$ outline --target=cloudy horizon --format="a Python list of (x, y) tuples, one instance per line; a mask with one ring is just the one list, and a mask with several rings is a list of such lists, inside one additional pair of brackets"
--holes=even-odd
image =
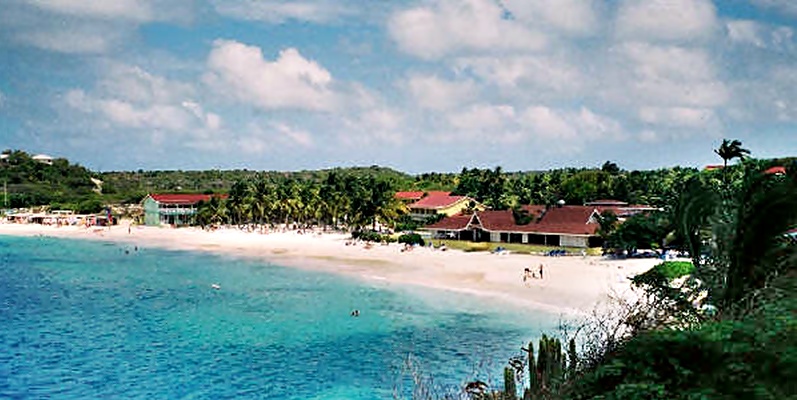
[(724, 138), (737, 138), (758, 157), (788, 157), (797, 151), (797, 40), (794, 36), (797, 6), (787, 0), (716, 1), (704, 0), (420, 0), (416, 1), (284, 0), (121, 0), (89, 3), (77, 0), (8, 0), (0, 21), (0, 146), (66, 158), (96, 170), (209, 169), (295, 170), (376, 164), (412, 173), (501, 165), (505, 170), (538, 170), (563, 167), (597, 167), (608, 159), (627, 169), (648, 169), (678, 165), (695, 166), (718, 163), (712, 152)]

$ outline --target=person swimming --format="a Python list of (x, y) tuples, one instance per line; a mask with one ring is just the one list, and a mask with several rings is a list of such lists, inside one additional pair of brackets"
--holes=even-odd
[(213, 283), (211, 286), (212, 288), (216, 290), (220, 290), (221, 287), (220, 286), (218, 283)]
[(357, 309), (356, 309), (352, 311), (350, 315), (353, 317), (359, 317), (360, 315), (360, 311)]

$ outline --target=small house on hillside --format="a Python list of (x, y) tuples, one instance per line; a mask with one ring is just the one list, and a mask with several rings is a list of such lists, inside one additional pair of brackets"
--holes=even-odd
[[(468, 196), (463, 196), (451, 195), (450, 192), (436, 191), (425, 192), (420, 199), (408, 205), (411, 217), (417, 221), (423, 221), (432, 216), (440, 214), (447, 216), (452, 216), (458, 214), (471, 208), (474, 210), (483, 210), (487, 208)], [(402, 192), (405, 193), (414, 193), (412, 192)]]
[(148, 194), (142, 202), (144, 211), (144, 219), (145, 225), (151, 226), (168, 225), (179, 226), (192, 223), (197, 210), (197, 205), (202, 201), (208, 201), (214, 196), (221, 198), (226, 198), (226, 195), (188, 194)]
[(54, 164), (53, 163), (53, 157), (50, 156), (45, 154), (44, 154), (33, 155), (32, 160), (45, 164), (50, 165)]

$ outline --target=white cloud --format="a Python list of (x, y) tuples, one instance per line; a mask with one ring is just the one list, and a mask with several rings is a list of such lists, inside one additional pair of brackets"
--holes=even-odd
[(404, 143), (408, 138), (402, 130), (403, 115), (399, 111), (383, 106), (379, 107), (375, 107), (353, 112), (351, 116), (342, 117), (342, 123), (347, 129), (339, 133), (338, 137), (344, 143), (351, 146), (360, 146), (373, 143), (386, 143), (396, 145)]
[(752, 0), (752, 3), (760, 7), (765, 8), (771, 8), (793, 16), (797, 16), (797, 4), (792, 0)]
[(579, 68), (562, 59), (549, 56), (530, 56), (480, 57), (470, 57), (457, 59), (454, 63), (456, 69), (469, 72), (489, 83), (505, 89), (515, 88), (539, 95), (543, 92), (572, 96), (582, 92), (587, 85), (587, 79)]
[(620, 123), (609, 117), (597, 114), (583, 106), (578, 112), (557, 110), (544, 106), (529, 106), (520, 117), (521, 124), (529, 129), (539, 139), (550, 139), (574, 142), (580, 140), (593, 140), (615, 138), (622, 136), (622, 129)]
[(294, 20), (314, 22), (324, 22), (336, 19), (353, 13), (353, 11), (338, 0), (270, 0), (266, 1), (258, 0), (213, 0), (212, 5), (219, 14), (243, 20), (255, 20), (270, 23), (280, 23), (290, 20)]
[(266, 61), (260, 48), (255, 46), (249, 46), (235, 41), (215, 40), (207, 61), (207, 71), (203, 79), (209, 86), (219, 94), (262, 109), (272, 109), (287, 108), (317, 110), (331, 110), (336, 104), (335, 95), (330, 87), (333, 81), (330, 73), (316, 62), (305, 58), (294, 47), (281, 51), (275, 61)]
[(699, 129), (712, 128), (716, 128), (719, 122), (713, 109), (703, 108), (673, 107), (669, 108), (655, 107), (642, 107), (639, 111), (639, 119), (645, 123), (666, 126)]
[(112, 30), (103, 25), (90, 24), (83, 26), (52, 26), (37, 30), (31, 29), (22, 30), (16, 34), (16, 39), (20, 42), (45, 50), (70, 54), (94, 54), (105, 53), (121, 40), (121, 32)]
[(624, 0), (619, 7), (616, 22), (616, 31), (620, 37), (638, 40), (691, 41), (708, 39), (718, 28), (717, 10), (711, 0)]
[(646, 43), (636, 42), (620, 45), (620, 53), (631, 62), (636, 76), (642, 79), (659, 80), (669, 80), (685, 82), (695, 82), (712, 79), (716, 73), (712, 60), (705, 50), (697, 48), (690, 48), (674, 46), (663, 46), (653, 45)]
[(141, 24), (156, 21), (174, 21), (181, 22), (190, 21), (193, 15), (193, 2), (177, 2), (169, 0), (124, 0), (102, 1), (67, 0), (10, 0), (3, 3), (3, 10), (0, 14), (0, 36), (6, 36), (17, 44), (36, 47), (43, 50), (71, 54), (102, 54), (133, 45), (129, 39)]
[(452, 127), (463, 130), (472, 131), (493, 131), (492, 133), (503, 130), (515, 121), (515, 111), (513, 107), (509, 105), (476, 104), (465, 110), (453, 113), (448, 116), (449, 123)]
[(435, 110), (443, 110), (452, 108), (470, 100), (476, 95), (476, 88), (474, 83), (469, 81), (450, 81), (441, 79), (435, 76), (419, 75), (413, 75), (407, 80), (406, 85), (407, 89), (413, 98), (416, 104), (422, 107)]
[(528, 142), (556, 147), (565, 146), (571, 148), (580, 148), (583, 143), (603, 139), (616, 140), (624, 135), (621, 124), (612, 118), (598, 114), (585, 107), (575, 110), (551, 108), (545, 105), (533, 105), (522, 109), (506, 104), (493, 104), (481, 103), (447, 114), (447, 121), (453, 133), (443, 133), (435, 138), (442, 141), (485, 140), (497, 143), (515, 143)]
[(779, 51), (790, 52), (795, 50), (794, 31), (792, 28), (784, 26), (774, 26), (750, 20), (732, 20), (725, 23), (729, 40), (734, 43), (753, 46), (759, 48)]
[(217, 114), (209, 112), (205, 112), (202, 106), (196, 102), (190, 101), (185, 101), (180, 105), (184, 108), (192, 113), (197, 119), (201, 121), (208, 130), (213, 131), (218, 130), (221, 126), (221, 117)]
[(96, 1), (74, 0), (29, 0), (30, 4), (45, 10), (63, 14), (86, 17), (108, 19), (124, 19), (138, 21), (149, 21), (155, 18), (155, 14), (152, 9), (149, 1), (131, 0)]
[(751, 44), (757, 47), (765, 47), (765, 43), (761, 34), (761, 27), (757, 22), (749, 20), (734, 20), (726, 23), (726, 27), (728, 32), (728, 36), (731, 41), (741, 43)]
[(277, 123), (272, 125), (282, 136), (290, 141), (303, 147), (312, 147), (314, 142), (312, 136), (307, 132), (302, 130), (298, 130), (291, 127), (286, 124), (282, 123)]
[(196, 90), (190, 83), (167, 79), (150, 73), (142, 68), (136, 66), (119, 63), (104, 63), (103, 68), (104, 76), (98, 83), (98, 88), (105, 94), (135, 103), (172, 103), (179, 104), (188, 99), (196, 96)]
[(427, 59), (436, 59), (447, 55), (465, 52), (497, 52), (517, 50), (538, 50), (545, 47), (547, 40), (545, 36), (514, 20), (506, 18), (506, 11), (494, 0), (433, 0), (424, 5), (395, 13), (388, 21), (388, 32), (402, 50), (410, 54)]
[(536, 24), (543, 23), (558, 31), (569, 34), (582, 35), (592, 33), (598, 28), (601, 16), (599, 11), (599, 7), (596, 0), (504, 0), (505, 5), (519, 21), (530, 24)]
[(97, 83), (93, 92), (87, 92), (81, 89), (72, 89), (64, 94), (64, 101), (70, 108), (92, 116), (94, 121), (105, 127), (124, 127), (136, 129), (151, 129), (198, 136), (207, 136), (221, 128), (222, 119), (218, 114), (205, 111), (199, 103), (191, 99), (196, 93), (193, 87), (187, 83), (173, 81), (152, 74), (137, 67), (121, 64), (109, 64), (105, 70), (106, 74)]
[(732, 113), (735, 118), (746, 121), (771, 121), (775, 120), (790, 123), (797, 122), (797, 82), (797, 67), (790, 64), (781, 64), (767, 67), (762, 74), (755, 79), (737, 82), (733, 92), (745, 94), (741, 96), (734, 96), (732, 106)]
[(625, 107), (641, 107), (645, 106), (668, 107), (713, 108), (725, 105), (731, 96), (726, 84), (718, 78), (718, 72), (709, 53), (705, 49), (655, 45), (644, 43), (627, 43), (617, 47), (612, 55), (617, 57), (612, 59), (606, 70), (607, 82), (602, 87), (599, 95), (611, 103)]

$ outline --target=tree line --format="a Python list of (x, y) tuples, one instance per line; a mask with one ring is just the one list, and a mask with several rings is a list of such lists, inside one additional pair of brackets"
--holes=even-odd
[(293, 177), (281, 177), (264, 174), (250, 177), (236, 182), (232, 185), (227, 198), (215, 196), (199, 205), (195, 221), (200, 225), (224, 224), (247, 225), (272, 225), (281, 224), (301, 227), (314, 226), (337, 227), (344, 223), (347, 227), (361, 228), (368, 227), (375, 229), (379, 223), (394, 225), (399, 218), (407, 213), (406, 205), (395, 197), (396, 185), (391, 179), (375, 175), (361, 176), (332, 171), (321, 182)]

